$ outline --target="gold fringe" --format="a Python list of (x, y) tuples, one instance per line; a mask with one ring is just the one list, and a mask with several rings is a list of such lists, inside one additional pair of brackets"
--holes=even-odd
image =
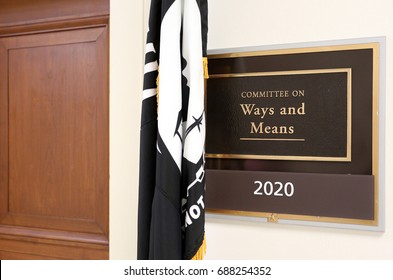
[(209, 79), (208, 68), (208, 59), (207, 57), (203, 57), (203, 63), (204, 73), (204, 77), (205, 79)]
[(193, 256), (191, 260), (203, 260), (204, 257), (206, 253), (206, 237), (204, 234), (204, 238), (202, 244), (196, 254)]
[(157, 107), (157, 111), (158, 113), (159, 101), (159, 68), (157, 69), (158, 73), (156, 80), (156, 95)]

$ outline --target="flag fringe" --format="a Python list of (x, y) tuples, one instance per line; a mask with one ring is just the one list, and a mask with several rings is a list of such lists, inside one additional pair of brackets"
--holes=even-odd
[(208, 68), (208, 59), (207, 57), (203, 57), (203, 61), (204, 77), (205, 79), (209, 79)]
[(158, 113), (159, 103), (159, 69), (158, 67), (157, 72), (158, 72), (156, 80), (156, 95), (157, 107), (157, 111)]
[(204, 238), (202, 243), (197, 252), (192, 258), (191, 260), (203, 260), (204, 257), (206, 253), (206, 245), (207, 247), (206, 241), (206, 237), (204, 234)]

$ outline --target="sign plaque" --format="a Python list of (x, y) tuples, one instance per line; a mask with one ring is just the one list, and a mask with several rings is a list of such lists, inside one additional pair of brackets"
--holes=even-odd
[(339, 69), (328, 69), (276, 72), (267, 72), (236, 74), (211, 75), (211, 79), (208, 84), (208, 92), (215, 91), (209, 97), (208, 106), (215, 108), (209, 111), (209, 126), (214, 127), (208, 135), (208, 157), (246, 158), (300, 160), (343, 161), (351, 161), (351, 68), (341, 68)]
[(378, 111), (380, 42), (368, 42), (356, 44), (329, 44), (324, 46), (269, 49), (263, 50), (222, 52), (209, 55), (209, 70), (210, 78), (207, 82), (206, 99), (206, 159), (207, 175), (206, 208), (212, 213), (252, 216), (265, 218), (269, 221), (294, 220), (378, 227), (379, 223), (378, 152)]

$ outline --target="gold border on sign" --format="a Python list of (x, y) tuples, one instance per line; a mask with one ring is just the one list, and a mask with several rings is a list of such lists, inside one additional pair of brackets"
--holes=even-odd
[[(209, 55), (209, 59), (242, 57), (292, 54), (301, 53), (324, 52), (369, 49), (373, 50), (372, 103), (372, 174), (374, 177), (374, 220), (358, 219), (353, 219), (334, 217), (327, 217), (307, 215), (288, 214), (284, 213), (258, 212), (207, 208), (206, 211), (213, 214), (221, 214), (254, 217), (266, 218), (268, 222), (278, 222), (281, 220), (294, 220), (310, 222), (319, 222), (367, 226), (378, 226), (380, 217), (379, 210), (379, 145), (379, 92), (379, 79), (380, 75), (379, 71), (380, 67), (379, 61), (380, 57), (380, 46), (379, 42), (372, 42), (368, 43), (364, 43), (343, 45), (299, 48), (287, 49), (270, 50), (246, 52), (217, 54), (213, 55)], [(219, 158), (225, 158), (225, 155), (220, 155)], [(274, 155), (272, 158), (263, 158), (266, 159), (276, 159)], [(281, 158), (285, 160), (287, 158)]]
[[(352, 141), (351, 137), (352, 125), (352, 89), (351, 85), (352, 79), (352, 68), (332, 68), (330, 69), (322, 69), (302, 70), (284, 71), (262, 72), (257, 72), (234, 74), (211, 74), (209, 79), (220, 78), (254, 77), (265, 76), (301, 75), (314, 74), (339, 73), (347, 73), (347, 127), (346, 156), (340, 157), (331, 157), (309, 156), (270, 155), (240, 154), (228, 154), (206, 153), (206, 158), (211, 158), (254, 159), (279, 160), (290, 160), (313, 161), (324, 161), (347, 162), (351, 162), (351, 145)], [(307, 141), (303, 138), (257, 138), (259, 137), (251, 138), (241, 137), (240, 140), (251, 141), (277, 141), (300, 142)]]
[(208, 60), (215, 59), (228, 58), (249, 57), (258, 56), (281, 55), (291, 54), (312, 53), (322, 52), (341, 51), (352, 50), (369, 49), (373, 49), (378, 48), (379, 43), (375, 42), (371, 42), (369, 43), (350, 44), (327, 46), (306, 47), (300, 48), (277, 49), (269, 50), (249, 51), (243, 52), (225, 53), (208, 55)]
[(243, 216), (261, 218), (266, 218), (268, 222), (272, 223), (276, 223), (282, 220), (295, 220), (313, 222), (337, 223), (358, 225), (369, 226), (374, 226), (378, 225), (377, 220), (354, 219), (346, 218), (328, 217), (322, 216), (314, 216), (290, 214), (278, 213), (264, 212), (242, 211), (235, 210), (215, 209), (207, 208), (206, 211), (212, 214), (222, 214), (239, 216)]

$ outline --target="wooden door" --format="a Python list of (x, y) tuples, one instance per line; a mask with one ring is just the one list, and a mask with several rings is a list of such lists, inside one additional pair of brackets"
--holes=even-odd
[(48, 29), (42, 28), (0, 38), (0, 259), (107, 259), (109, 255), (109, 112), (108, 57), (108, 27), (107, 20), (88, 20), (80, 26), (79, 21), (63, 28)]

